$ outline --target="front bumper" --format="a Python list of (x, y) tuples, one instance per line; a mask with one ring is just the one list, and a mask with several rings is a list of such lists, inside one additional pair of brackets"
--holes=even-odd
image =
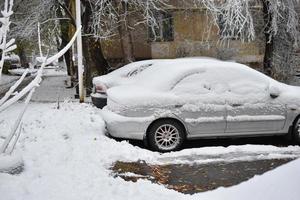
[(129, 139), (143, 140), (147, 129), (150, 124), (154, 119), (155, 118), (151, 116), (149, 117), (127, 117), (113, 112), (109, 110), (106, 107), (102, 109), (102, 116), (105, 122), (107, 131), (109, 135), (116, 138)]

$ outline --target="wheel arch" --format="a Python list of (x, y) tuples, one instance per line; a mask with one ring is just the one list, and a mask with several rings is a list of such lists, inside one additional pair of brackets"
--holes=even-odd
[(293, 121), (292, 125), (290, 126), (294, 126), (299, 118), (300, 118), (300, 113), (298, 114), (297, 114)]

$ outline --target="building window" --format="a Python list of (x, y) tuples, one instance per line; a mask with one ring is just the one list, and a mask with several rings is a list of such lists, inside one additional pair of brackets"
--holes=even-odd
[(149, 40), (152, 41), (159, 42), (170, 41), (174, 41), (174, 33), (173, 18), (171, 13), (165, 12), (159, 12), (156, 14), (157, 16), (156, 18), (158, 26), (153, 29), (150, 26), (149, 29)]

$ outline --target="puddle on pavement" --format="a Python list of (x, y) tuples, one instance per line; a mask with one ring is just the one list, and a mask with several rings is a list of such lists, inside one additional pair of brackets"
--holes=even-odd
[(139, 179), (146, 179), (154, 183), (161, 184), (170, 189), (173, 189), (182, 193), (191, 194), (215, 189), (222, 186), (225, 187), (236, 185), (249, 179), (256, 175), (259, 175), (264, 173), (288, 162), (293, 159), (274, 159), (272, 160), (266, 160), (244, 161), (225, 163), (192, 164), (191, 165), (185, 164), (150, 165), (142, 161), (136, 162), (117, 162), (111, 167), (114, 177), (120, 177), (127, 181), (131, 181), (135, 182)]

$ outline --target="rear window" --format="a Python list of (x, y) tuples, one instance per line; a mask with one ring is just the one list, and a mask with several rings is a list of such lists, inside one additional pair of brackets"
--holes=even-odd
[(142, 65), (138, 68), (131, 71), (127, 74), (127, 77), (131, 77), (135, 76), (143, 71), (154, 64), (151, 64), (153, 63), (149, 64)]

